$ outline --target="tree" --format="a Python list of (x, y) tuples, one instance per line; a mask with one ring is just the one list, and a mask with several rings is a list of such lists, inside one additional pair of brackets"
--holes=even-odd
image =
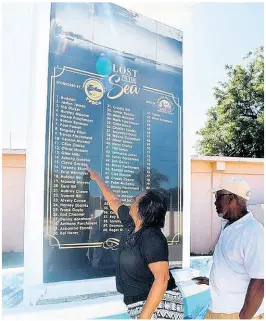
[(219, 82), (218, 86), (214, 88), (214, 96), (216, 100), (216, 106), (210, 108), (207, 113), (207, 119), (204, 127), (196, 133), (202, 137), (197, 144), (198, 152), (203, 155), (214, 155), (238, 157), (253, 157), (264, 158), (264, 47), (262, 46), (249, 53), (244, 59), (245, 64), (236, 66), (226, 65), (225, 68), (229, 79), (225, 82)]
[[(150, 171), (150, 186), (153, 188), (160, 188), (161, 183), (166, 182), (168, 182), (168, 177), (165, 175), (152, 168)], [(131, 175), (131, 178), (133, 178), (137, 186), (139, 186), (140, 191), (141, 190), (147, 186), (147, 169), (142, 167), (139, 172), (135, 173)]]

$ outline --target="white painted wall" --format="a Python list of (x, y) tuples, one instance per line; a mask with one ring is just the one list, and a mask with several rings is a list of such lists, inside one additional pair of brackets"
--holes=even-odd
[(32, 70), (32, 57), (33, 17), (33, 13), (34, 3), (10, 3), (6, 2), (2, 4), (2, 70), (3, 80), (2, 85), (3, 101), (3, 111), (2, 134), (3, 148), (10, 148), (10, 132), (12, 132), (11, 141), (12, 141), (11, 148), (26, 148), (27, 122), (28, 112), (28, 108), (30, 100), (30, 82)]
[(25, 204), (24, 200), (25, 196), (25, 154), (10, 155), (4, 154), (2, 160), (2, 249), (5, 251), (23, 252), (24, 248), (24, 214)]

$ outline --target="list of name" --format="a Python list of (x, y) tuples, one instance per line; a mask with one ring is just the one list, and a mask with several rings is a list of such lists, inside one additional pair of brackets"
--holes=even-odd
[[(157, 147), (158, 133), (164, 134), (167, 127), (166, 139), (173, 131), (173, 119), (170, 114), (158, 111), (156, 105), (137, 106), (126, 106), (117, 103), (121, 100), (111, 102), (107, 100), (104, 104), (101, 100), (96, 104), (90, 104), (86, 97), (82, 84), (87, 78), (81, 75), (77, 84), (61, 80), (55, 80), (54, 87), (51, 98), (52, 103), (49, 138), (51, 142), (50, 151), (51, 156), (49, 165), (51, 176), (49, 194), (50, 200), (49, 215), (50, 233), (63, 243), (67, 236), (74, 236), (69, 242), (79, 243), (84, 231), (90, 232), (95, 228), (101, 228), (103, 232), (121, 232), (123, 227), (119, 219), (110, 209), (106, 201), (101, 203), (100, 196), (90, 196), (91, 183), (89, 183), (89, 176), (86, 170), (86, 165), (90, 164), (92, 157), (97, 157), (100, 164), (101, 174), (105, 182), (120, 199), (125, 204), (130, 206), (133, 198), (143, 190), (153, 188), (153, 171), (156, 166), (154, 162), (154, 157)], [(98, 202), (94, 201), (98, 197)], [(94, 202), (92, 207), (90, 202)]]
[[(139, 191), (139, 187), (137, 186), (134, 178), (134, 174), (140, 171), (140, 162), (141, 138), (142, 132), (140, 123), (137, 119), (136, 115), (130, 108), (108, 104), (106, 108), (106, 146), (105, 169), (104, 177), (106, 182), (122, 201), (124, 203), (128, 205), (131, 203), (132, 197), (134, 195)], [(106, 231), (112, 231), (117, 232), (122, 230), (121, 222), (117, 219), (109, 209), (105, 202), (104, 215)]]
[(52, 146), (51, 150), (52, 156), (51, 169), (52, 173), (51, 206), (50, 221), (52, 234), (60, 239), (60, 236), (78, 236), (84, 231), (91, 230), (96, 223), (93, 217), (86, 217), (85, 210), (89, 206), (87, 201), (88, 187), (88, 180), (84, 179), (85, 175), (85, 165), (88, 164), (88, 154), (93, 137), (88, 134), (88, 129), (94, 122), (92, 116), (87, 112), (85, 104), (79, 101), (75, 92), (68, 91), (68, 95), (63, 94), (65, 87), (69, 87), (78, 88), (79, 86), (68, 82), (56, 81), (54, 91), (52, 135)]

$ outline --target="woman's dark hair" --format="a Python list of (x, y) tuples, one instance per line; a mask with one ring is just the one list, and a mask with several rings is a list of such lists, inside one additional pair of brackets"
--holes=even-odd
[(158, 227), (162, 228), (164, 227), (166, 211), (167, 211), (167, 207), (169, 195), (165, 190), (161, 189), (149, 189), (146, 193), (138, 202), (138, 211), (139, 215), (143, 221), (143, 226), (150, 227)]

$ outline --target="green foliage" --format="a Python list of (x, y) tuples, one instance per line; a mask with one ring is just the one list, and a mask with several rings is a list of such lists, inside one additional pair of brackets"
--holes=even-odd
[(257, 48), (254, 52), (250, 52), (244, 59), (245, 64), (236, 66), (228, 65), (224, 66), (228, 76), (227, 82), (219, 82), (218, 86), (214, 88), (214, 96), (216, 100), (216, 106), (210, 108), (207, 113), (207, 119), (204, 127), (196, 133), (202, 137), (197, 144), (197, 149), (200, 155), (213, 155), (237, 157), (253, 157), (264, 158), (264, 46)]

